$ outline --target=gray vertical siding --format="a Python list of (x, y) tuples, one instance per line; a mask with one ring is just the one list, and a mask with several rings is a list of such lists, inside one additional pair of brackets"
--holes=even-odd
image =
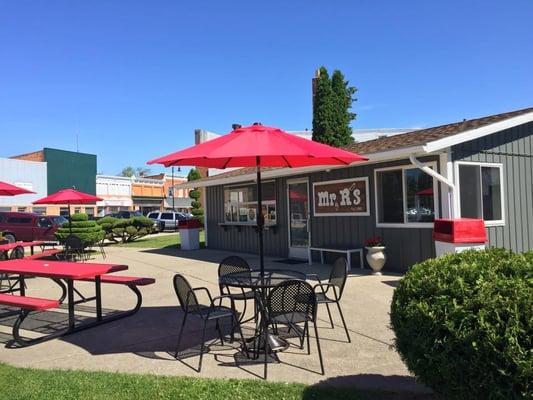
[(532, 176), (533, 164), (533, 123), (528, 123), (488, 136), (452, 147), (452, 157), (454, 161), (501, 163), (503, 167), (504, 183), (503, 189), (504, 195), (504, 204), (505, 226), (487, 227), (489, 245), (508, 248), (519, 252), (533, 250), (533, 180)]
[[(276, 179), (277, 210), (278, 226), (276, 231), (268, 230), (265, 234), (265, 253), (272, 256), (287, 257), (288, 253), (287, 201), (286, 188), (287, 179), (295, 179), (308, 176), (311, 191), (313, 182), (325, 181), (365, 176), (369, 178), (370, 216), (346, 216), (311, 217), (310, 224), (312, 246), (334, 246), (361, 247), (367, 238), (378, 235), (383, 237), (387, 245), (387, 270), (405, 271), (415, 263), (434, 256), (435, 252), (431, 228), (376, 228), (374, 181), (374, 169), (411, 164), (406, 160), (393, 162), (330, 170), (299, 176)], [(224, 219), (224, 186), (207, 187), (207, 197), (208, 239), (209, 247), (244, 252), (257, 252), (257, 240), (255, 228), (249, 226), (235, 227), (223, 227), (219, 225)], [(438, 161), (437, 157), (421, 158), (421, 161)]]

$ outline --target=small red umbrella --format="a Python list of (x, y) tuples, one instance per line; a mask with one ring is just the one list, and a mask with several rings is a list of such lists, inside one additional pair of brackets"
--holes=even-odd
[(226, 135), (150, 161), (147, 164), (162, 164), (167, 167), (171, 166), (188, 165), (222, 169), (230, 167), (257, 167), (257, 220), (259, 240), (259, 253), (261, 273), (264, 274), (263, 239), (263, 223), (261, 196), (261, 167), (299, 167), (317, 165), (348, 165), (354, 162), (368, 159), (357, 154), (289, 134), (280, 129), (261, 125), (257, 123), (251, 126), (239, 128)]
[(73, 204), (89, 204), (94, 203), (98, 201), (102, 201), (103, 199), (99, 197), (72, 189), (63, 189), (53, 194), (38, 200), (34, 201), (33, 204), (64, 204), (68, 205), (68, 215), (69, 221), (70, 235), (72, 232), (71, 220), (70, 205)]
[(24, 194), (34, 194), (35, 192), (9, 184), (4, 182), (0, 182), (0, 196), (12, 196)]

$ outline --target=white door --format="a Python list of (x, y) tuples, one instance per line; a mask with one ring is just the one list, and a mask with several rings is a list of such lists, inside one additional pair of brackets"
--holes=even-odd
[(289, 223), (289, 258), (307, 259), (308, 255), (309, 239), (309, 206), (308, 183), (307, 179), (306, 180), (288, 181), (287, 186), (288, 219)]

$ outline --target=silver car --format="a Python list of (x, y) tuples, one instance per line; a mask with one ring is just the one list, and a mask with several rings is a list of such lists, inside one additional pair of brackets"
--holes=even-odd
[(179, 221), (188, 219), (183, 213), (170, 211), (154, 211), (147, 214), (147, 217), (155, 221), (161, 222), (165, 229), (174, 230), (172, 229), (177, 229)]

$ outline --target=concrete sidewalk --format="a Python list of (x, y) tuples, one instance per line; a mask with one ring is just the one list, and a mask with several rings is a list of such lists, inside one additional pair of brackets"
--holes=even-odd
[[(183, 273), (193, 286), (206, 286), (214, 294), (218, 294), (217, 273), (218, 262), (229, 253), (207, 249), (187, 252), (176, 249), (143, 249), (116, 247), (108, 247), (106, 263), (126, 263), (130, 269), (121, 274), (152, 277), (157, 280), (156, 284), (141, 288), (144, 297), (143, 308), (133, 316), (59, 339), (22, 349), (7, 349), (5, 345), (11, 338), (12, 318), (2, 318), (0, 309), (0, 340), (4, 345), (0, 347), (0, 361), (17, 366), (40, 368), (61, 368), (223, 378), (254, 378), (262, 375), (263, 369), (261, 361), (248, 360), (237, 353), (236, 344), (210, 345), (210, 352), (205, 355), (201, 374), (196, 373), (190, 366), (196, 368), (198, 361), (197, 352), (200, 339), (200, 323), (189, 320), (181, 347), (191, 354), (180, 362), (173, 358), (181, 316), (172, 284), (172, 276), (176, 273)], [(319, 325), (326, 375), (321, 376), (315, 340), (311, 340), (311, 354), (293, 347), (279, 355), (281, 364), (273, 363), (269, 365), (269, 380), (299, 382), (309, 384), (324, 383), (354, 385), (359, 387), (421, 394), (430, 392), (411, 377), (393, 347), (393, 334), (389, 328), (389, 309), (392, 294), (400, 276), (374, 276), (356, 270), (349, 277), (342, 301), (343, 310), (353, 341), (348, 344), (336, 309), (331, 308), (336, 325), (335, 329), (330, 328), (325, 308), (319, 308)], [(103, 288), (103, 306), (108, 309), (125, 309), (132, 306), (135, 300), (128, 289), (117, 285), (110, 285)], [(66, 315), (65, 311), (53, 311), (35, 315), (25, 326), (34, 330), (56, 329), (65, 323)], [(58, 286), (44, 279), (29, 279), (27, 292), (28, 296), (55, 298), (59, 296)], [(267, 268), (295, 269), (327, 277), (329, 269), (327, 265), (283, 264), (267, 258)], [(79, 286), (90, 295), (93, 285), (80, 282)], [(243, 255), (253, 265), (257, 265), (257, 258), (251, 255)], [(213, 329), (209, 338), (212, 344), (217, 338)], [(93, 262), (102, 262), (101, 256), (95, 256)]]

